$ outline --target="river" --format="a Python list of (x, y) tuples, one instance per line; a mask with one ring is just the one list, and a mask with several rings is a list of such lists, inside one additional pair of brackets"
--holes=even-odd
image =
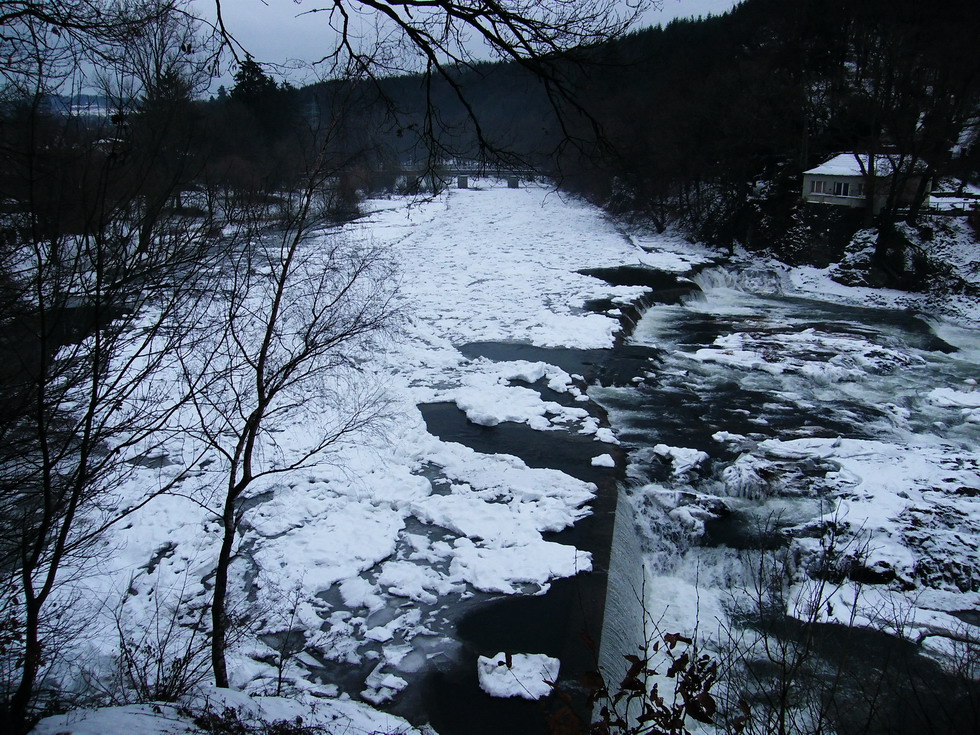
[(656, 351), (626, 385), (595, 385), (588, 394), (604, 408), (629, 456), (625, 494), (633, 513), (645, 567), (642, 597), (650, 631), (696, 633), (704, 649), (732, 667), (716, 695), (749, 700), (759, 731), (813, 731), (819, 725), (840, 732), (977, 732), (978, 689), (951, 669), (966, 665), (976, 677), (980, 567), (980, 393), (976, 393), (980, 334), (935, 322), (906, 311), (845, 305), (796, 294), (782, 269), (744, 266), (706, 269), (694, 277), (700, 289), (675, 304), (654, 304), (639, 320), (624, 348)]
[[(977, 687), (953, 668), (976, 666), (980, 555), (979, 394), (974, 390), (980, 341), (975, 332), (928, 320), (912, 312), (841, 304), (798, 294), (782, 269), (746, 265), (704, 268), (691, 279), (634, 267), (592, 274), (613, 282), (651, 287), (639, 307), (622, 311), (627, 335), (612, 351), (545, 349), (517, 343), (472, 343), (459, 348), (469, 359), (539, 360), (586, 377), (590, 395), (621, 441), (616, 474), (588, 464), (590, 438), (506, 422), (494, 427), (475, 426), (451, 403), (421, 407), (431, 433), (482, 452), (517, 455), (530, 466), (554, 468), (599, 485), (592, 516), (556, 538), (594, 553), (595, 573), (558, 582), (544, 597), (507, 599), (462, 615), (458, 632), (474, 654), (503, 650), (532, 650), (562, 657), (564, 690), (576, 692), (575, 677), (596, 665), (580, 634), (601, 640), (598, 663), (608, 684), (617, 684), (625, 670), (624, 656), (667, 633), (683, 633), (724, 666), (715, 693), (722, 710), (737, 713), (738, 698), (750, 704), (755, 731), (811, 732), (818, 726), (838, 733), (968, 731), (980, 711)], [(429, 679), (423, 709), (440, 732), (543, 732), (543, 711), (530, 703), (493, 700), (477, 690), (468, 659), (461, 666)], [(545, 400), (561, 400), (561, 395), (534, 383)], [(660, 678), (660, 692), (670, 691), (674, 681)]]

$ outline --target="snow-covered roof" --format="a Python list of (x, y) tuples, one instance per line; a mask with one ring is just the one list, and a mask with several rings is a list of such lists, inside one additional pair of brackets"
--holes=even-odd
[[(851, 152), (839, 154), (818, 166), (803, 173), (807, 174), (835, 176), (863, 176), (869, 167), (868, 154), (858, 154)], [(888, 176), (892, 174), (897, 162), (891, 160), (888, 156), (880, 154), (874, 158), (876, 176)]]

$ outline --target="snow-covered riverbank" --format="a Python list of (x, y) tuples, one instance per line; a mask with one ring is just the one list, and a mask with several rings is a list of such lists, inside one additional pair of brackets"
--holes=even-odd
[[(612, 437), (583, 406), (587, 400), (580, 382), (560, 368), (539, 362), (498, 362), (464, 357), (456, 347), (474, 341), (521, 341), (545, 347), (605, 348), (611, 346), (620, 325), (615, 311), (607, 316), (585, 310), (585, 302), (598, 299), (629, 303), (643, 291), (636, 287), (612, 287), (577, 270), (658, 260), (622, 236), (594, 207), (566, 200), (543, 186), (511, 190), (490, 181), (474, 189), (448, 192), (431, 202), (385, 201), (365, 203), (369, 215), (346, 227), (340, 235), (384, 246), (398, 266), (403, 324), (399, 335), (362, 359), (362, 379), (385, 388), (389, 419), (384, 433), (353, 437), (317, 465), (258, 484), (250, 493), (232, 568), (235, 608), (249, 617), (228, 657), (234, 686), (253, 693), (272, 692), (282, 677), (287, 688), (322, 695), (349, 694), (376, 703), (387, 701), (432, 660), (453, 655), (451, 607), (475, 595), (543, 592), (552, 580), (589, 570), (590, 554), (543, 538), (586, 515), (596, 486), (555, 470), (529, 467), (516, 457), (480, 454), (460, 444), (441, 441), (428, 432), (417, 405), (437, 401), (455, 403), (476, 424), (521, 421), (536, 429), (573, 432), (594, 438), (594, 451), (581, 459), (584, 466), (606, 464)], [(120, 626), (134, 635), (172, 607), (181, 623), (192, 623), (207, 604), (211, 569), (220, 537), (208, 504), (209, 462), (174, 494), (159, 497), (107, 536), (102, 559), (88, 560), (62, 594), (84, 635), (71, 643), (72, 668), (56, 672), (68, 678), (79, 673), (78, 661), (93, 677), (114, 667)], [(266, 449), (269, 462), (300, 448), (310, 427), (288, 425)], [(143, 469), (127, 489), (135, 496), (166, 479), (179, 464)], [(280, 674), (283, 635), (302, 636), (307, 652), (291, 650)], [(569, 401), (548, 401), (522, 384), (540, 380)], [(681, 251), (665, 253), (664, 265), (700, 261), (701, 254)]]
[[(515, 456), (486, 454), (432, 435), (418, 405), (454, 403), (473, 425), (520, 422), (537, 431), (570, 433), (592, 439), (580, 460), (583, 468), (605, 468), (617, 437), (597, 420), (580, 377), (547, 361), (468, 359), (458, 347), (475, 342), (524, 342), (544, 348), (604, 349), (612, 347), (621, 326), (619, 309), (644, 293), (639, 286), (612, 286), (578, 271), (637, 264), (677, 274), (713, 262), (712, 253), (674, 238), (625, 236), (598, 209), (534, 186), (514, 191), (488, 181), (472, 189), (449, 191), (431, 202), (383, 201), (364, 203), (369, 215), (343, 228), (343, 235), (384, 246), (398, 265), (403, 322), (399, 335), (362, 357), (360, 380), (385, 388), (389, 418), (384, 432), (352, 438), (320, 464), (261, 483), (251, 491), (232, 571), (237, 610), (250, 613), (228, 658), (234, 686), (252, 694), (274, 692), (281, 678), (289, 692), (357, 698), (377, 705), (394, 699), (421, 672), (454, 658), (456, 611), (478, 597), (542, 593), (553, 581), (590, 570), (591, 555), (552, 538), (588, 513), (595, 484), (555, 469), (530, 466)], [(156, 499), (106, 539), (104, 557), (86, 565), (63, 593), (85, 635), (72, 642), (72, 655), (93, 674), (113, 668), (121, 626), (137, 632), (170, 606), (181, 606), (180, 621), (193, 623), (208, 602), (209, 580), (220, 537), (212, 513), (199, 502), (210, 480), (206, 463), (181, 492)], [(865, 438), (746, 436), (727, 426), (713, 440), (736, 456), (743, 443), (771, 464), (740, 468), (766, 475), (793, 461), (834, 461), (841, 466), (837, 487), (847, 489), (852, 516), (891, 534), (890, 520), (905, 511), (877, 502), (859, 505), (861, 498), (905, 496), (905, 509), (920, 499), (919, 483), (949, 484), (951, 503), (974, 503), (966, 468), (952, 468), (936, 441), (871, 446)], [(682, 357), (693, 368), (722, 366), (741, 375), (790, 373), (812, 381), (840, 382), (900, 363), (871, 340), (833, 341), (802, 326), (778, 329), (782, 356), (761, 329), (748, 336), (720, 335), (714, 348)], [(726, 614), (721, 596), (709, 588), (726, 580), (700, 577), (706, 588), (697, 590), (699, 563), (693, 553), (652, 575), (651, 599), (669, 599), (668, 631)], [(665, 446), (655, 455), (669, 465), (673, 479), (660, 498), (673, 494), (698, 471), (699, 449)], [(824, 273), (775, 268), (789, 287), (851, 300), (865, 298), (858, 290), (827, 286)], [(708, 518), (695, 503), (679, 504), (670, 518), (686, 532)], [(268, 457), (301, 446), (309, 427), (286, 426)], [(367, 709), (343, 705), (353, 732), (381, 727)], [(963, 408), (960, 387), (936, 385), (931, 406)], [(756, 309), (730, 288), (722, 304), (729, 312)], [(167, 466), (143, 470), (136, 482), (153, 485), (169, 475)], [(892, 569), (901, 571), (901, 543), (884, 545)], [(956, 612), (966, 596), (938, 603), (932, 594), (930, 608)], [(593, 313), (585, 303), (612, 301), (608, 313)], [(885, 487), (884, 466), (905, 484)], [(530, 383), (550, 388), (561, 400), (544, 398)], [(908, 419), (898, 407), (894, 412), (896, 434)], [(859, 475), (881, 479), (875, 486), (851, 482)], [(950, 334), (965, 327), (942, 323), (935, 331)], [(656, 348), (686, 353), (686, 348), (650, 342)], [(828, 354), (826, 361), (810, 355), (816, 346)], [(50, 726), (68, 733), (65, 719)], [(391, 718), (384, 728), (406, 727)]]

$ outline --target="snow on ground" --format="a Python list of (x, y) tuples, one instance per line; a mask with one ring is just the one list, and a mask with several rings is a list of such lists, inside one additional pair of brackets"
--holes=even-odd
[(811, 266), (798, 266), (787, 269), (794, 287), (802, 293), (809, 294), (816, 298), (830, 299), (844, 303), (856, 304), (885, 308), (906, 309), (913, 312), (930, 315), (934, 318), (950, 320), (955, 325), (970, 327), (980, 323), (980, 303), (977, 299), (955, 294), (940, 295), (923, 293), (912, 293), (893, 289), (847, 286), (833, 280), (833, 266), (821, 269)]
[[(934, 277), (936, 284), (931, 292), (913, 293), (895, 290), (843, 285), (832, 278), (840, 267), (835, 265), (822, 269), (806, 266), (785, 269), (795, 289), (825, 299), (831, 299), (846, 303), (902, 309), (930, 315), (935, 319), (949, 321), (958, 326), (975, 327), (980, 323), (980, 300), (976, 295), (980, 290), (980, 247), (972, 227), (965, 217), (923, 216), (919, 228), (900, 223), (899, 228), (920, 255), (931, 261), (937, 273)], [(871, 249), (875, 236), (875, 230), (859, 232), (854, 242), (864, 241)], [(963, 294), (963, 285), (973, 288), (973, 295)]]
[[(362, 362), (358, 380), (385, 387), (389, 420), (383, 432), (348, 437), (320, 464), (261, 480), (248, 492), (231, 570), (233, 610), (252, 610), (254, 621), (228, 655), (233, 686), (257, 695), (275, 688), (277, 641), (296, 633), (325, 659), (371, 669), (359, 694), (370, 702), (384, 702), (406, 684), (402, 675), (419, 669), (428, 657), (451, 650), (445, 605), (479, 592), (542, 593), (552, 580), (591, 569), (588, 553), (543, 539), (542, 533), (561, 530), (586, 514), (596, 487), (556, 471), (530, 468), (515, 457), (482, 454), (429, 435), (416, 404), (451, 400), (475, 423), (524, 422), (536, 429), (592, 434), (603, 443), (616, 439), (583, 409), (546, 401), (523, 384), (535, 382), (586, 401), (574, 378), (551, 364), (466, 359), (455, 347), (473, 341), (520, 341), (546, 347), (602, 348), (611, 346), (620, 326), (617, 319), (585, 310), (589, 299), (633, 300), (643, 289), (610, 286), (577, 270), (658, 260), (621, 236), (598, 209), (535, 186), (513, 190), (485, 181), (479, 188), (448, 192), (427, 203), (392, 200), (366, 204), (369, 215), (344, 228), (346, 236), (384, 247), (400, 269), (401, 332)], [(204, 618), (220, 535), (212, 501), (222, 485), (221, 461), (209, 458), (172, 494), (157, 498), (107, 535), (104, 555), (63, 597), (88, 620), (86, 634), (78, 643), (92, 672), (113, 665), (118, 639), (117, 624), (139, 636), (153, 617), (179, 608), (181, 623)], [(316, 415), (283, 427), (263, 448), (263, 461), (273, 464), (301, 451), (316, 428)], [(331, 695), (337, 687), (315, 683), (318, 661), (303, 655), (289, 657), (286, 686)], [(175, 473), (178, 464), (141, 470), (123, 492), (137, 498)], [(187, 457), (195, 447), (190, 439), (171, 445), (171, 460)]]
[[(572, 375), (545, 363), (469, 360), (456, 347), (472, 341), (518, 341), (545, 347), (610, 348), (621, 325), (613, 316), (587, 312), (583, 305), (592, 298), (628, 302), (643, 289), (612, 286), (578, 273), (579, 269), (640, 264), (680, 273), (713, 260), (711, 253), (670, 237), (624, 236), (596, 209), (543, 188), (510, 189), (485, 181), (475, 189), (450, 191), (428, 203), (367, 202), (369, 215), (343, 228), (349, 236), (385, 247), (399, 266), (403, 325), (399, 336), (363, 359), (362, 379), (385, 387), (390, 418), (384, 433), (351, 437), (323, 463), (261, 482), (249, 495), (232, 568), (233, 606), (253, 611), (255, 622), (228, 656), (234, 685), (254, 695), (274, 690), (277, 636), (293, 631), (326, 659), (362, 668), (363, 689), (351, 692), (377, 704), (395, 695), (429, 658), (451, 651), (445, 606), (481, 591), (497, 594), (542, 592), (551, 580), (590, 569), (590, 555), (541, 537), (568, 526), (587, 513), (595, 487), (556, 471), (530, 468), (514, 456), (484, 455), (428, 434), (418, 403), (451, 401), (476, 425), (522, 422), (535, 429), (593, 434), (597, 441), (616, 443), (616, 437), (581, 409), (544, 400), (526, 384), (538, 383), (577, 399), (586, 398)], [(895, 439), (908, 429), (909, 412), (896, 405), (888, 415), (894, 440), (760, 438), (764, 425), (717, 430), (715, 440), (751, 451), (717, 488), (748, 504), (783, 500), (771, 497), (771, 474), (808, 461), (839, 468), (826, 478), (838, 498), (836, 516), (867, 534), (870, 569), (923, 581), (911, 625), (921, 632), (953, 629), (950, 614), (980, 602), (961, 585), (980, 563), (968, 539), (954, 545), (965, 514), (976, 519), (978, 453), (935, 437), (906, 442)], [(137, 632), (162, 611), (180, 606), (182, 622), (190, 623), (205, 610), (220, 534), (211, 511), (201, 505), (201, 494), (217, 482), (206, 460), (177, 493), (156, 499), (108, 535), (104, 556), (88, 566), (63, 597), (86, 623), (83, 648), (91, 671), (112, 666), (120, 627)], [(683, 358), (696, 367), (722, 367), (825, 387), (918, 370), (901, 353), (852, 334), (846, 340), (817, 329), (786, 327), (719, 336), (713, 345)], [(723, 614), (722, 593), (737, 577), (737, 559), (716, 548), (711, 565), (684, 554), (671, 575), (650, 571), (651, 609), (670, 628), (698, 618), (699, 603), (706, 626)], [(841, 286), (825, 270), (774, 266), (757, 272), (753, 284), (764, 292), (790, 289), (845, 302), (927, 310), (933, 303), (916, 295)], [(700, 533), (711, 510), (681, 503), (692, 478), (709, 465), (704, 451), (659, 444), (652, 453), (668, 463), (683, 492), (648, 485), (647, 495), (674, 507), (671, 517)], [(135, 707), (135, 717), (153, 718), (153, 724), (116, 726), (117, 709), (45, 721), (37, 732), (170, 731), (157, 712)], [(955, 384), (931, 385), (922, 400), (960, 428), (977, 425), (976, 386), (959, 377)], [(975, 303), (950, 296), (949, 318), (931, 322), (937, 335), (969, 352), (977, 344), (970, 325), (980, 322)], [(332, 698), (317, 705), (323, 717), (348, 717), (351, 732), (389, 731), (398, 725), (352, 702)], [(337, 695), (337, 686), (317, 682), (318, 660), (301, 654), (286, 662), (286, 685), (318, 695)], [(265, 448), (268, 462), (301, 448), (309, 427), (294, 424)], [(177, 465), (143, 469), (129, 489), (136, 497), (172, 476)], [(963, 560), (958, 570), (931, 568), (920, 560), (939, 554)], [(753, 308), (734, 293), (727, 312), (754, 318)], [(857, 597), (841, 587), (838, 612), (858, 605)], [(254, 698), (265, 709), (307, 706)], [(592, 464), (606, 467), (612, 458), (600, 451)], [(173, 458), (194, 447), (173, 445)], [(811, 487), (803, 482), (795, 492), (804, 497)]]
[(419, 733), (401, 718), (379, 712), (364, 704), (345, 699), (318, 699), (310, 697), (253, 697), (227, 690), (203, 689), (175, 704), (154, 704), (128, 705), (89, 710), (76, 710), (69, 713), (44, 719), (33, 731), (36, 735), (108, 735), (114, 733), (138, 733), (142, 735), (183, 735), (200, 732), (194, 721), (200, 717), (219, 717), (228, 722), (230, 731), (243, 732), (274, 723), (297, 724), (326, 731), (354, 735)]

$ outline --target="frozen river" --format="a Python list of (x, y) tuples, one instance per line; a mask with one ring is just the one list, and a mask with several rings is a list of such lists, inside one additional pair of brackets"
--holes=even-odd
[[(849, 732), (835, 701), (837, 687), (846, 691), (851, 715), (889, 728), (899, 700), (913, 692), (926, 703), (957, 685), (935, 662), (963, 654), (961, 642), (976, 634), (978, 590), (978, 447), (980, 392), (975, 391), (978, 335), (927, 321), (908, 311), (851, 306), (795, 294), (783, 271), (751, 268), (703, 269), (680, 303), (655, 303), (645, 311), (628, 338), (611, 351), (544, 349), (516, 343), (474, 343), (459, 348), (471, 359), (543, 361), (587, 377), (590, 397), (603, 407), (626, 453), (626, 475), (613, 534), (609, 489), (600, 494), (577, 539), (562, 539), (594, 553), (602, 585), (609, 568), (600, 662), (609, 683), (623, 674), (623, 654), (634, 652), (644, 632), (695, 635), (714, 656), (746, 665), (775, 664), (773, 651), (803, 659), (790, 680), (732, 678), (762, 719), (773, 715), (770, 697), (781, 688), (812, 698), (795, 704), (791, 718), (813, 717), (816, 708), (838, 732)], [(472, 424), (451, 402), (423, 409), (431, 432), (483, 452), (516, 455), (531, 466), (550, 467), (603, 485), (602, 475), (582, 461), (591, 453), (588, 438), (506, 422), (492, 428)], [(546, 647), (553, 655), (588, 654), (564, 613), (574, 599), (596, 598), (581, 576), (531, 604), (516, 600), (472, 618), (460, 631), (480, 648), (503, 642), (518, 651)], [(962, 700), (952, 697), (948, 725), (961, 726), (962, 702), (975, 701), (976, 691), (967, 687)], [(651, 300), (685, 282), (662, 273), (664, 284), (654, 288)], [(854, 697), (876, 701), (873, 714), (853, 704)], [(436, 687), (461, 702), (460, 687)], [(910, 731), (923, 726), (923, 719), (909, 715)], [(535, 383), (545, 401), (560, 397)], [(465, 701), (469, 714), (483, 700)], [(545, 644), (542, 630), (559, 636)], [(861, 689), (871, 681), (876, 697)], [(624, 273), (609, 268), (612, 282)], [(612, 558), (604, 561), (612, 537)]]
[[(674, 236), (627, 233), (585, 202), (564, 199), (545, 187), (510, 188), (488, 181), (426, 202), (376, 201), (363, 219), (311, 239), (312, 249), (341, 235), (382, 245), (402, 274), (399, 302), (406, 318), (398, 332), (364, 352), (355, 381), (383, 392), (389, 410), (384, 430), (353, 437), (318, 462), (256, 484), (242, 511), (240, 546), (232, 567), (237, 596), (262, 613), (228, 654), (235, 687), (252, 695), (291, 687), (336, 712), (387, 732), (371, 704), (448, 734), (542, 733), (546, 708), (558, 702), (489, 695), (479, 682), (480, 662), (506, 652), (560, 658), (560, 687), (585, 701), (577, 676), (596, 664), (581, 632), (597, 642), (611, 682), (643, 634), (643, 606), (660, 631), (694, 634), (713, 655), (730, 655), (750, 673), (781, 663), (759, 658), (757, 643), (814, 651), (813, 630), (847, 631), (850, 649), (865, 659), (855, 673), (895, 696), (909, 690), (874, 673), (894, 669), (873, 658), (900, 652), (913, 681), (946, 688), (956, 703), (959, 679), (941, 673), (976, 635), (980, 602), (980, 404), (977, 333), (902, 311), (848, 306), (825, 299), (927, 304), (928, 297), (840, 287), (822, 270), (750, 264), (718, 266), (718, 254)], [(188, 618), (208, 605), (210, 573), (221, 538), (206, 502), (224, 470), (220, 457), (207, 457), (177, 492), (155, 498), (108, 532), (106, 560), (67, 575), (62, 601), (92, 622), (70, 655), (110, 664), (118, 649), (119, 616), (138, 633), (164, 609), (187, 609)], [(118, 502), (134, 506), (197, 455), (194, 442), (180, 432), (165, 464), (138, 466)], [(316, 427), (337, 418), (329, 410), (288, 421), (267, 437), (267, 462), (303, 452)], [(761, 712), (773, 679), (762, 677), (743, 688)], [(811, 680), (787, 682), (793, 691), (820, 692)]]

